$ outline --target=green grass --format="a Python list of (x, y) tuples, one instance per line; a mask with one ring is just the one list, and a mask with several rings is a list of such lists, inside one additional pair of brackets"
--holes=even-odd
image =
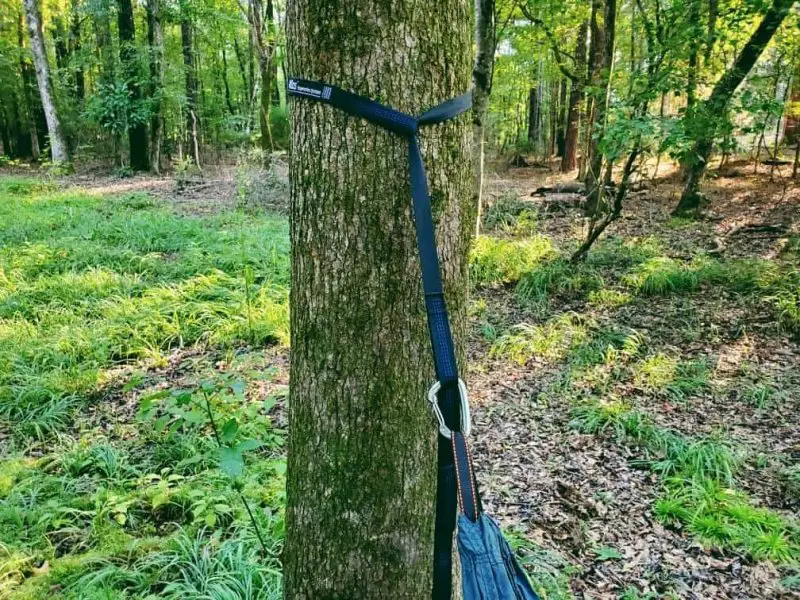
[(747, 554), (757, 560), (766, 559), (779, 563), (790, 564), (800, 558), (800, 525), (768, 509), (756, 506), (746, 494), (735, 489), (736, 477), (744, 459), (731, 443), (720, 437), (687, 438), (676, 432), (658, 427), (649, 416), (618, 401), (585, 403), (574, 410), (573, 426), (587, 433), (611, 435), (620, 442), (635, 446), (643, 452), (645, 458), (639, 461), (664, 477), (663, 494), (656, 500), (653, 511), (656, 517), (667, 524), (684, 526), (704, 544)]
[(69, 427), (73, 410), (97, 396), (108, 383), (108, 369), (121, 363), (147, 359), (163, 365), (170, 350), (191, 346), (228, 347), (246, 344), (288, 343), (288, 247), (286, 222), (281, 218), (230, 213), (202, 218), (180, 217), (143, 194), (114, 198), (103, 198), (80, 191), (37, 193), (47, 189), (34, 181), (14, 180), (0, 186), (0, 220), (5, 224), (0, 233), (0, 426), (14, 424), (15, 437), (44, 440)]
[[(266, 368), (265, 346), (288, 343), (288, 228), (284, 217), (231, 212), (199, 217), (179, 215), (144, 193), (106, 198), (77, 189), (60, 191), (44, 181), (0, 178), (0, 397), (0, 436), (7, 443), (0, 456), (0, 597), (22, 600), (50, 597), (73, 600), (121, 598), (279, 598), (281, 585), (278, 558), (283, 536), (284, 473), (283, 432), (274, 428), (268, 413), (273, 403), (257, 392), (275, 373)], [(204, 390), (210, 391), (208, 408), (225, 431), (227, 451), (217, 449), (202, 402)], [(250, 501), (268, 547), (266, 554), (260, 550), (237, 489)], [(236, 485), (220, 469), (223, 457), (246, 466)], [(177, 356), (179, 350), (192, 357), (183, 363)], [(175, 367), (175, 380), (164, 380)]]
[(487, 236), (480, 236), (475, 240), (470, 257), (470, 277), (473, 284), (479, 287), (487, 287), (515, 283), (526, 273), (531, 271), (542, 261), (554, 254), (554, 249), (549, 238), (539, 235), (524, 240), (507, 240), (494, 238)]
[(524, 302), (539, 302), (547, 300), (550, 296), (571, 297), (581, 296), (600, 290), (604, 285), (602, 277), (592, 268), (584, 264), (574, 265), (563, 259), (557, 259), (540, 265), (536, 268), (522, 276), (517, 286), (517, 296)]
[(548, 361), (554, 361), (564, 358), (570, 350), (584, 343), (588, 337), (588, 325), (584, 319), (573, 313), (567, 313), (542, 325), (521, 324), (515, 327), (508, 333), (503, 335), (496, 340), (490, 349), (489, 356), (498, 357), (504, 357), (522, 365), (533, 359)]

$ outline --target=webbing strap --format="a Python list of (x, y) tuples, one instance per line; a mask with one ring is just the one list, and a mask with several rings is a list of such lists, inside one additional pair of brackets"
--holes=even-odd
[(442, 285), (430, 197), (418, 135), (419, 127), (440, 123), (460, 115), (471, 107), (472, 97), (470, 92), (444, 102), (415, 117), (329, 84), (290, 77), (287, 87), (289, 95), (323, 102), (354, 116), (359, 117), (407, 138), (409, 146), (409, 177), (427, 318), (436, 375), (442, 386), (437, 399), (446, 425), (453, 433), (450, 440), (439, 435), (436, 516), (434, 536), (433, 600), (450, 600), (452, 591), (452, 544), (459, 502), (465, 515), (475, 521), (481, 509), (465, 438), (460, 433), (460, 395), (458, 387), (459, 378), (453, 340)]

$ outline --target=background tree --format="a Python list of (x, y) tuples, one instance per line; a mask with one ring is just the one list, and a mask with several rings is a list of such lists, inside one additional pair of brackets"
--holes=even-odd
[[(316, 103), (297, 101), (292, 104), (291, 223), (293, 296), (291, 305), (292, 349), (285, 561), (285, 598), (424, 598), (431, 594), (436, 439), (424, 396), (433, 378), (407, 178), (407, 142), (400, 137)], [(321, 0), (292, 0), (287, 11), (288, 68), (291, 74), (333, 83), (412, 114), (469, 90), (473, 63), (470, 0), (452, 0), (423, 4), (406, 0), (387, 6), (364, 0), (333, 5)], [(471, 135), (467, 115), (422, 132), (422, 145), (429, 171), (446, 292), (461, 357), (465, 339), (467, 250), (474, 223), (470, 206), (473, 186), (470, 170)]]
[[(133, 6), (131, 0), (118, 0), (119, 5), (118, 16), (118, 27), (120, 39), (120, 45), (119, 49), (125, 88), (132, 104), (135, 105), (141, 102), (142, 97), (138, 55), (135, 42), (135, 27), (133, 11)], [(128, 127), (129, 147), (129, 161), (132, 169), (143, 171), (149, 169), (148, 139), (146, 122), (142, 111), (136, 111)]]
[(25, 13), (38, 86), (39, 93), (46, 120), (52, 160), (56, 163), (66, 163), (69, 159), (66, 142), (63, 135), (57, 107), (55, 103), (51, 80), (49, 64), (45, 48), (38, 0), (25, 0)]
[(698, 192), (698, 186), (708, 166), (708, 162), (722, 116), (726, 115), (729, 103), (734, 93), (747, 75), (789, 12), (795, 0), (775, 0), (766, 12), (762, 20), (740, 52), (732, 65), (723, 75), (714, 87), (709, 97), (692, 117), (692, 126), (695, 138), (690, 152), (682, 165), (685, 173), (684, 187), (679, 203), (674, 211), (676, 215), (684, 215), (695, 211), (700, 207), (701, 197)]

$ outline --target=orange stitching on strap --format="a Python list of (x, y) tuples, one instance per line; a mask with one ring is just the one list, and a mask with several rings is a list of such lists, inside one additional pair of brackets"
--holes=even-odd
[(474, 511), (474, 519), (472, 520), (477, 520), (478, 515), (478, 511), (477, 496), (475, 486), (475, 481), (471, 457), (471, 452), (470, 452), (465, 437), (464, 442), (466, 451), (468, 468), (471, 488), (472, 492), (472, 499)]
[(455, 436), (454, 433), (451, 437), (451, 442), (453, 453), (454, 459), (454, 463), (456, 478), (458, 494), (457, 495), (458, 503), (462, 513), (464, 512), (460, 476), (459, 472), (458, 465), (455, 442)]

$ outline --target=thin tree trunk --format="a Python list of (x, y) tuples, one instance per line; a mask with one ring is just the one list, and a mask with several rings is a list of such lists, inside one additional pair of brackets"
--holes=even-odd
[(599, 144), (604, 132), (608, 102), (609, 86), (614, 58), (615, 26), (616, 16), (616, 0), (605, 0), (604, 6), (601, 0), (593, 0), (592, 23), (592, 74), (590, 79), (594, 92), (591, 99), (591, 112), (588, 145), (588, 153), (586, 179), (587, 198), (584, 210), (585, 216), (591, 217), (596, 214), (602, 201), (603, 188), (602, 177), (603, 155), (599, 148)]
[(235, 110), (232, 101), (228, 75), (228, 63), (224, 43), (221, 48), (222, 60), (222, 78), (224, 86), (224, 95), (227, 109), (231, 115), (235, 115)]
[(683, 165), (685, 176), (683, 193), (673, 214), (680, 216), (696, 212), (700, 208), (701, 198), (698, 192), (699, 184), (705, 173), (716, 133), (716, 126), (720, 116), (727, 112), (729, 102), (735, 91), (750, 71), (794, 4), (794, 0), (775, 0), (733, 64), (717, 83), (708, 99), (698, 109), (701, 113), (701, 118), (710, 124), (700, 131), (688, 158)]
[(110, 85), (114, 83), (115, 77), (115, 63), (110, 25), (110, 17), (111, 9), (109, 5), (110, 0), (99, 0), (94, 13), (95, 39), (102, 67), (101, 71), (100, 82), (104, 85)]
[(483, 209), (483, 193), (485, 153), (484, 149), (485, 121), (488, 110), (488, 103), (491, 92), (493, 76), (496, 39), (495, 6), (495, 0), (475, 0), (475, 18), (476, 28), (475, 33), (477, 49), (473, 72), (473, 146), (475, 154), (476, 178), (476, 236), (480, 231)]
[(180, 20), (183, 59), (184, 63), (187, 113), (186, 117), (187, 129), (187, 145), (190, 150), (194, 164), (200, 168), (200, 159), (198, 133), (198, 90), (194, 59), (193, 25), (188, 6), (185, 2), (181, 7), (181, 22)]
[(581, 109), (583, 101), (584, 89), (583, 83), (586, 70), (586, 47), (588, 32), (588, 23), (584, 22), (579, 26), (576, 40), (574, 76), (571, 80), (569, 99), (569, 104), (567, 112), (567, 126), (560, 170), (564, 173), (577, 169), (578, 163), (577, 159)]
[[(79, 55), (82, 47), (81, 40), (81, 24), (78, 0), (73, 0), (71, 7), (70, 34), (69, 40), (70, 54), (73, 56)], [(82, 60), (78, 60), (74, 65), (73, 92), (75, 98), (80, 108), (82, 106), (85, 98), (85, 79)]]
[(164, 130), (164, 121), (161, 94), (164, 84), (165, 66), (162, 21), (161, 0), (147, 0), (148, 43), (150, 50), (150, 62), (149, 66), (151, 83), (150, 90), (150, 96), (152, 104), (152, 112), (150, 120), (150, 165), (155, 173), (160, 173), (161, 167)]
[(692, 32), (689, 38), (689, 51), (687, 73), (687, 84), (686, 88), (687, 110), (690, 111), (694, 109), (697, 97), (697, 80), (698, 60), (700, 44), (699, 34), (700, 30), (699, 24), (700, 18), (699, 4), (700, 0), (688, 0), (688, 21)]
[[(135, 41), (135, 27), (132, 0), (118, 0), (118, 26), (120, 41), (120, 62), (131, 102), (135, 105), (141, 101), (142, 91), (139, 82), (140, 78), (138, 56)], [(128, 126), (129, 154), (129, 164), (132, 169), (138, 171), (145, 171), (149, 169), (148, 139), (146, 122), (135, 122)]]
[(530, 88), (528, 96), (527, 142), (536, 149), (539, 136), (539, 127), (540, 123), (539, 114), (539, 107), (538, 92), (537, 88)]
[(555, 118), (557, 119), (556, 134), (556, 157), (563, 157), (565, 149), (566, 133), (568, 125), (567, 90), (567, 79), (561, 78), (559, 85), (558, 108)]
[(49, 67), (44, 43), (38, 0), (24, 0), (26, 18), (31, 47), (41, 101), (47, 123), (48, 133), (52, 159), (54, 163), (65, 163), (69, 161), (67, 146), (63, 135), (57, 107), (55, 106)]
[(795, 180), (798, 176), (798, 169), (800, 161), (800, 137), (798, 137), (795, 147), (795, 151), (794, 158), (792, 176)]
[(243, 104), (245, 108), (244, 112), (247, 112), (249, 106), (250, 82), (248, 78), (247, 67), (246, 60), (236, 37), (234, 37), (234, 47), (241, 78), (242, 78), (244, 95)]
[(23, 16), (21, 11), (18, 15), (17, 30), (20, 73), (22, 84), (25, 115), (21, 115), (20, 124), (25, 126), (26, 131), (22, 133), (22, 127), (20, 127), (20, 156), (30, 156), (34, 162), (40, 159), (40, 148), (37, 121), (37, 112), (40, 108), (40, 104), (36, 101), (36, 94), (37, 90), (31, 65), (28, 59), (24, 43), (24, 35)]
[[(288, 600), (336, 598), (370, 600), (430, 598), (437, 446), (425, 394), (434, 377), (426, 323), (409, 194), (406, 140), (312, 101), (293, 99), (290, 114), (291, 142), (290, 184), (292, 261), (292, 356), (290, 389), (284, 597)], [(443, 0), (433, 3), (395, 0), (390, 11), (385, 4), (363, 0), (334, 4), (321, 0), (292, 0), (286, 9), (289, 74), (330, 82), (412, 114), (469, 90), (472, 65), (471, 0)], [(459, 357), (465, 357), (468, 248), (474, 221), (471, 207), (470, 130), (467, 116), (443, 125), (425, 128), (421, 135), (434, 205), (443, 275)], [(337, 60), (319, 60), (335, 54)]]

